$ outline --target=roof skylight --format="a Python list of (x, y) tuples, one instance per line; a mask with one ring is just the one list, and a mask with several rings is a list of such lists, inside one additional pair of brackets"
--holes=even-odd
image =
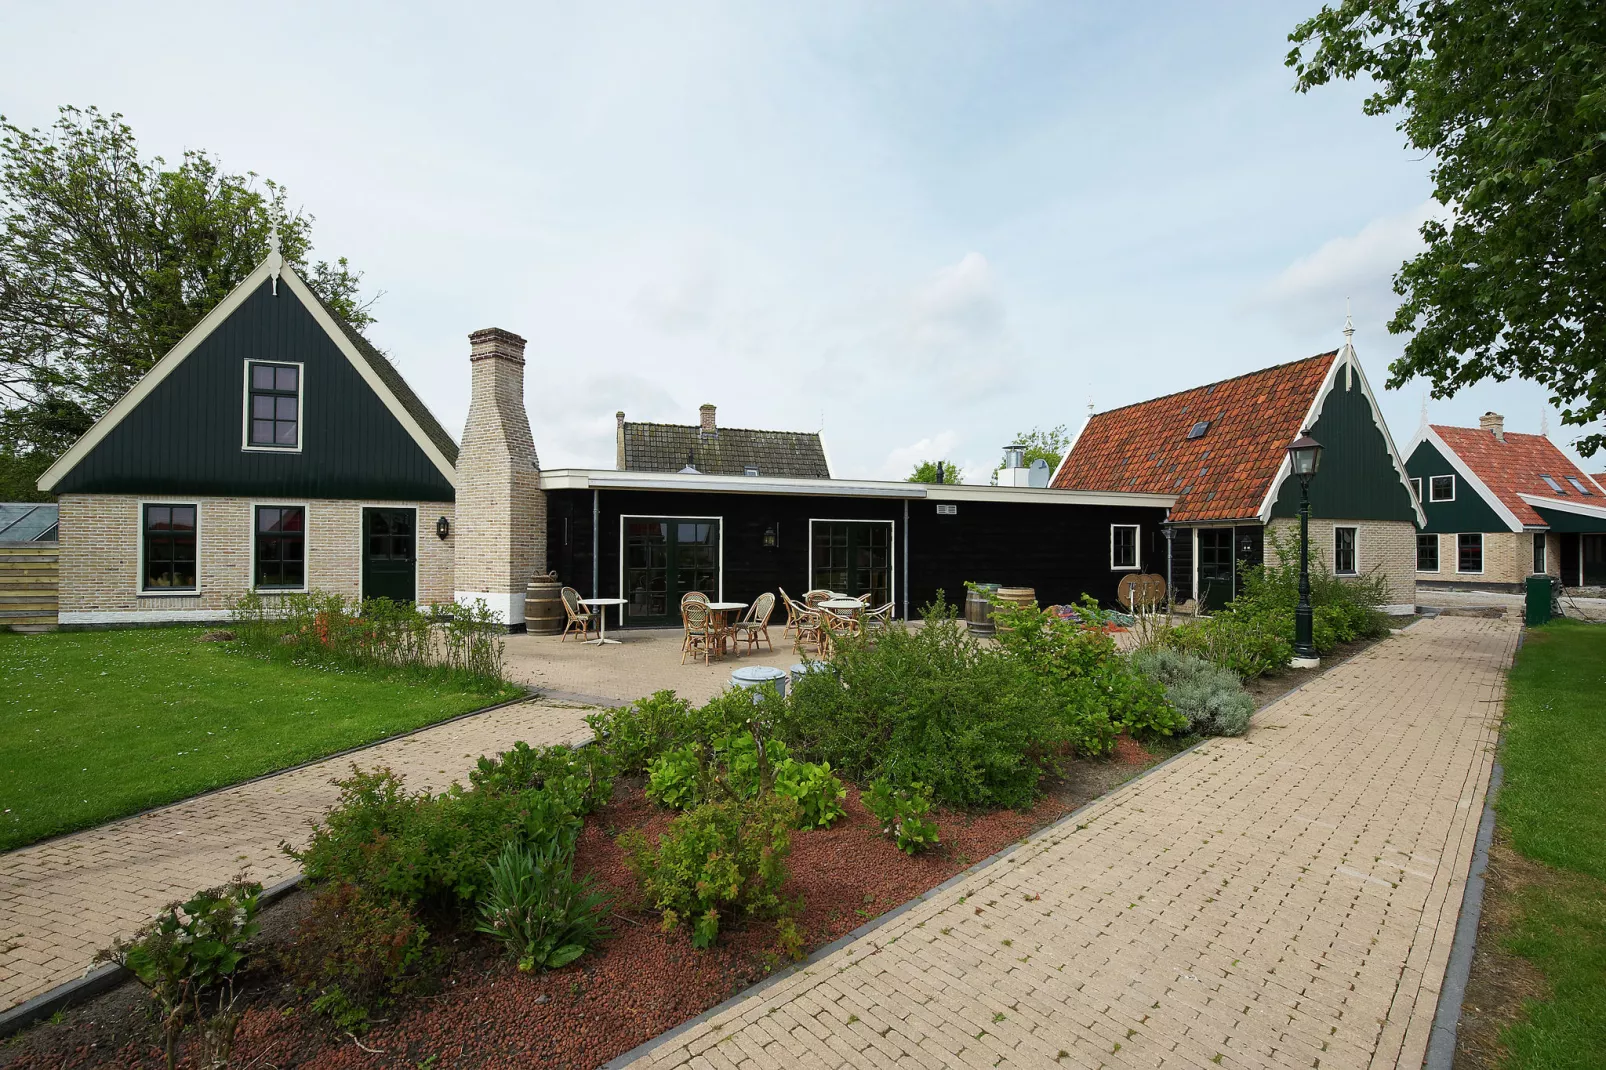
[(1567, 492), (1551, 475), (1542, 474), (1541, 477), (1550, 488), (1557, 493), (1565, 495)]
[(1591, 495), (1591, 491), (1576, 477), (1568, 476), (1568, 480), (1582, 495)]
[(1209, 421), (1197, 421), (1191, 428), (1187, 435), (1187, 439), (1191, 440), (1200, 438), (1206, 433), (1210, 425)]

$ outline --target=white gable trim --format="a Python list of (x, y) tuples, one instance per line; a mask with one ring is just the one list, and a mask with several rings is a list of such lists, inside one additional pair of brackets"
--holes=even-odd
[[(1353, 347), (1346, 344), (1337, 355), (1314, 398), (1299, 431), (1307, 430), (1313, 427), (1321, 415), (1326, 399), (1337, 385), (1340, 369), (1346, 372), (1348, 386), (1358, 382), (1370, 408), (1374, 424), (1382, 434), (1397, 476), (1410, 502), (1419, 527), (1426, 527), (1426, 518), (1421, 503), (1417, 501), (1404, 461), (1397, 448), (1364, 372), (1355, 357)], [(1275, 500), (1285, 479), (1290, 475), (1291, 462), (1285, 454), (1256, 515), (1262, 524), (1269, 523)]]
[(1545, 508), (1593, 519), (1606, 520), (1606, 507), (1587, 504), (1583, 502), (1562, 500), (1523, 493), (1519, 493), (1519, 497), (1530, 506)]
[(373, 370), (289, 264), (276, 267), (269, 259), (261, 263), (207, 314), (37, 480), (37, 488), (49, 493), (69, 473), (219, 326), (228, 319), (263, 282), (277, 272), (278, 278), (288, 284), (299, 300), (438, 469), (455, 487), (455, 469)]
[(1501, 501), (1454, 450), (1429, 425), (1417, 444), (1425, 441), (1433, 445), (1449, 462), (1459, 476), (1463, 485), (1471, 487), (1500, 518), (1512, 532), (1525, 531), (1525, 525), (1506, 504)]

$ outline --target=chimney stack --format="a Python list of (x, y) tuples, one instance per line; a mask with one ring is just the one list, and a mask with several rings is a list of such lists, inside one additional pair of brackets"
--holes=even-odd
[(700, 408), (700, 434), (704, 436), (710, 436), (718, 434), (715, 419), (716, 407), (712, 404), (702, 404)]
[(457, 463), (455, 573), (456, 599), (460, 602), (485, 601), (512, 630), (523, 631), (525, 592), (534, 574), (545, 572), (545, 501), (540, 489), (538, 461), (523, 400), (525, 339), (508, 331), (492, 328), (471, 333), (471, 403)]
[(1480, 417), (1479, 424), (1481, 429), (1491, 432), (1497, 441), (1504, 443), (1503, 415), (1492, 412), (1487, 412)]
[(622, 410), (616, 412), (616, 470), (622, 471), (626, 470), (625, 429), (625, 414)]

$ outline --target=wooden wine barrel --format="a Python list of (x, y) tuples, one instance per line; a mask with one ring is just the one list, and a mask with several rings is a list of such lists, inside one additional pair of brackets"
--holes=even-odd
[(526, 629), (529, 634), (552, 635), (562, 632), (566, 618), (560, 595), (562, 585), (553, 571), (548, 576), (534, 578), (528, 585), (525, 605)]
[[(1001, 605), (1011, 603), (1023, 606), (1034, 605), (1036, 601), (1034, 588), (1026, 587), (1000, 587), (995, 597)], [(1008, 630), (1004, 625), (997, 625), (997, 630)]]
[(1000, 588), (995, 584), (976, 584), (973, 589), (967, 591), (964, 616), (967, 628), (972, 634), (983, 637), (989, 637), (995, 635), (995, 628), (992, 616), (993, 609), (991, 597)]

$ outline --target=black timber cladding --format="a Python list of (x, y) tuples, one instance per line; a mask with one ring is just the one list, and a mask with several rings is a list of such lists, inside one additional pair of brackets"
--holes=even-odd
[(699, 426), (625, 421), (623, 427), (624, 471), (679, 472), (690, 461), (701, 474), (744, 476), (746, 466), (756, 467), (760, 476), (791, 478), (830, 478), (829, 468), (819, 433), (723, 428), (705, 434)]
[[(1035, 588), (1040, 604), (1071, 603), (1086, 591), (1107, 605), (1115, 603), (1116, 587), (1126, 572), (1110, 570), (1110, 524), (1139, 524), (1143, 571), (1164, 575), (1164, 540), (1158, 528), (1166, 513), (1161, 507), (1084, 505), (1059, 502), (1015, 502), (957, 501), (955, 515), (938, 515), (931, 499), (886, 499), (851, 496), (616, 490), (560, 490), (547, 492), (548, 562), (562, 581), (591, 597), (592, 493), (599, 494), (599, 597), (617, 596), (620, 580), (620, 516), (715, 517), (722, 518), (723, 588), (727, 599), (749, 602), (762, 591), (783, 588), (796, 599), (809, 587), (809, 519), (894, 521), (896, 594), (900, 612), (904, 601), (904, 503), (909, 510), (909, 606), (914, 614), (941, 590), (950, 604), (964, 601), (966, 580)], [(763, 546), (765, 528), (777, 528), (778, 546)]]
[[(86, 456), (57, 482), (55, 493), (171, 494), (397, 500), (453, 501), (453, 486), (289, 288), (281, 283), (275, 296), (265, 281), (130, 411)], [(300, 452), (242, 450), (245, 361), (295, 362), (304, 365)], [(428, 412), (384, 358), (365, 343), (358, 351), (388, 385), (401, 384), (397, 399), (407, 408)], [(419, 423), (450, 460), (457, 449), (431, 415)]]

